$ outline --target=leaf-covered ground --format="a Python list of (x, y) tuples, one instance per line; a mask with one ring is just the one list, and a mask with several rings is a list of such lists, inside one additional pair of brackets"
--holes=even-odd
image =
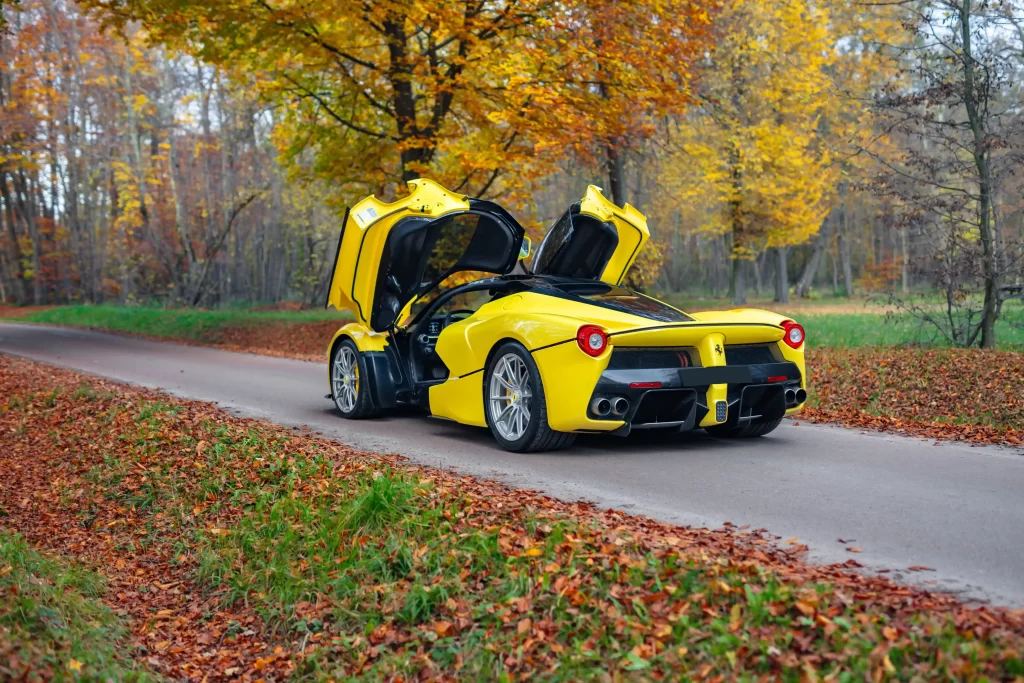
[(857, 349), (811, 348), (807, 360), (810, 379), (810, 406), (801, 418), (938, 439), (953, 439), (976, 443), (994, 443), (1024, 448), (1024, 353), (972, 349), (863, 348)]
[[(360, 453), (323, 439), (252, 420), (236, 419), (211, 407), (0, 356), (0, 529), (21, 535), (40, 551), (101, 574), (106, 591), (88, 591), (93, 613), (115, 615), (67, 621), (84, 638), (94, 622), (128, 630), (108, 661), (140, 674), (192, 680), (489, 679), (725, 679), (854, 680), (1012, 679), (1024, 675), (1024, 613), (979, 608), (849, 571), (857, 562), (820, 567), (803, 563), (799, 544), (779, 545), (763, 531), (733, 528), (712, 531), (671, 526), (407, 463), (398, 457)], [(105, 662), (79, 656), (70, 639), (48, 639), (18, 655), (40, 671), (87, 679), (103, 678)], [(30, 624), (0, 617), (0, 642), (35, 642), (36, 632)], [(49, 582), (55, 570), (20, 569)]]
[(0, 526), (0, 680), (39, 680), (84, 674), (101, 680), (134, 681), (151, 679), (140, 664), (131, 658), (124, 621), (99, 599), (105, 591), (102, 577), (71, 562), (41, 554), (27, 544), (24, 539)]

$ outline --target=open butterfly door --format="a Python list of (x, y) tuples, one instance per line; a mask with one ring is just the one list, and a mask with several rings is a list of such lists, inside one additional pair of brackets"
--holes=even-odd
[(456, 272), (473, 271), (500, 275), (510, 272), (517, 263), (525, 232), (515, 219), (497, 204), (454, 194), (432, 181), (420, 179), (409, 182), (410, 195), (387, 204), (370, 195), (346, 213), (339, 241), (326, 305), (341, 310), (350, 310), (358, 321), (376, 331), (383, 331), (393, 325), (405, 305)]
[(650, 235), (644, 215), (628, 204), (620, 208), (605, 197), (597, 186), (590, 185), (580, 202), (574, 204), (551, 226), (536, 253), (532, 269), (534, 273), (574, 278), (599, 280), (611, 285), (620, 284)]

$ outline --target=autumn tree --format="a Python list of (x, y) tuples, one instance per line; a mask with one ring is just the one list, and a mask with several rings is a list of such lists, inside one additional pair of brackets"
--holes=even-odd
[(629, 124), (686, 102), (691, 56), (703, 49), (708, 15), (704, 5), (690, 0), (645, 0), (633, 4), (594, 0), (552, 3), (545, 0), (487, 1), (402, 1), (297, 3), (293, 1), (240, 3), (235, 0), (91, 0), (109, 19), (142, 21), (156, 41), (189, 50), (209, 63), (246, 70), (266, 100), (284, 105), (284, 118), (275, 134), (292, 159), (306, 149), (316, 150), (312, 165), (296, 167), (297, 175), (330, 180), (346, 200), (369, 191), (394, 191), (401, 181), (428, 174), (456, 190), (477, 195), (514, 190), (548, 171), (554, 161), (575, 150), (606, 158), (614, 154)]
[[(701, 106), (674, 129), (674, 150), (664, 162), (663, 181), (700, 230), (723, 237), (731, 262), (730, 295), (735, 303), (745, 303), (745, 264), (767, 249), (803, 243), (816, 233), (828, 210), (835, 179), (832, 154), (823, 141), (820, 125), (830, 92), (827, 70), (834, 60), (834, 45), (825, 6), (800, 0), (742, 0), (726, 6), (715, 22), (716, 44), (703, 64), (697, 94)], [(785, 273), (784, 260), (778, 270)]]
[(18, 8), (4, 7), (9, 29), (0, 39), (0, 300), (20, 303), (163, 301), (201, 306), (234, 299), (265, 301), (285, 297), (315, 298), (325, 268), (327, 242), (336, 238), (323, 187), (317, 183), (290, 188), (271, 141), (275, 124), (273, 111), (237, 78), (186, 55), (169, 53), (151, 45), (146, 33), (133, 25), (119, 35), (101, 32), (96, 22), (65, 0), (25, 0)]
[(1005, 229), (1019, 211), (1020, 202), (1004, 192), (1024, 161), (1019, 147), (1024, 134), (1019, 85), (1024, 69), (1024, 57), (1019, 28), (1024, 19), (1021, 7), (968, 0), (936, 0), (907, 8), (909, 24), (915, 31), (905, 47), (908, 58), (903, 76), (877, 95), (875, 108), (903, 143), (897, 150), (864, 149), (887, 168), (880, 180), (882, 191), (900, 202), (900, 219), (921, 235), (927, 247), (915, 263), (945, 299), (942, 306), (903, 295), (893, 296), (893, 302), (933, 326), (938, 333), (957, 345), (991, 348), (996, 345), (996, 323), (1002, 312), (1004, 278), (1019, 271), (1022, 240)]
[(629, 4), (611, 0), (584, 0), (574, 3), (553, 3), (539, 40), (528, 41), (501, 67), (509, 85), (510, 102), (493, 116), (517, 130), (528, 132), (541, 148), (569, 152), (586, 168), (595, 169), (606, 178), (610, 196), (620, 205), (628, 201), (625, 177), (625, 157), (658, 132), (659, 122), (682, 115), (693, 104), (693, 86), (699, 70), (696, 63), (710, 44), (712, 16), (717, 10), (716, 3), (693, 3), (683, 0), (641, 0)]

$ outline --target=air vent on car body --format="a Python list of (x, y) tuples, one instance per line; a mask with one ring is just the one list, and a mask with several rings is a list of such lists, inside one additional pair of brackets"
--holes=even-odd
[(618, 347), (613, 350), (608, 366), (608, 370), (638, 370), (676, 368), (682, 368), (700, 365), (699, 361), (693, 361), (699, 358), (694, 349), (682, 347), (668, 348)]
[(754, 345), (726, 345), (725, 350), (726, 361), (727, 365), (751, 365), (772, 363), (779, 362), (780, 359), (776, 358), (772, 350), (771, 345), (761, 344)]

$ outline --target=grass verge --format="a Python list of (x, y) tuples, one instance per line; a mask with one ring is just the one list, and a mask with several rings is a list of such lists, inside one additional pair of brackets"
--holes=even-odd
[(47, 323), (112, 331), (159, 339), (169, 339), (186, 343), (217, 346), (231, 350), (311, 360), (323, 359), (328, 344), (339, 327), (351, 320), (351, 315), (343, 312), (318, 310), (297, 311), (287, 310), (258, 311), (254, 310), (203, 310), (146, 308), (103, 305), (55, 307), (17, 316), (7, 308), (7, 316), (21, 322)]
[(198, 341), (216, 341), (218, 333), (225, 328), (259, 325), (269, 323), (307, 323), (323, 321), (337, 322), (342, 316), (337, 311), (312, 310), (298, 311), (208, 310), (186, 309), (170, 309), (103, 305), (97, 306), (82, 305), (50, 308), (18, 317), (21, 321), (46, 323), (114, 330), (152, 336)]
[[(933, 348), (950, 348), (950, 344), (938, 335), (933, 327), (906, 316), (891, 316), (879, 313), (812, 313), (795, 317), (806, 327), (810, 348), (922, 347)], [(996, 329), (999, 349), (1024, 351), (1024, 325), (1019, 325), (1009, 320), (1004, 319), (997, 323)]]
[(153, 678), (130, 657), (124, 623), (100, 599), (104, 592), (104, 580), (95, 573), (38, 552), (28, 545), (20, 535), (0, 528), (0, 680), (72, 679), (87, 680), (145, 681)]
[[(17, 360), (0, 358), (0, 503), (6, 514), (3, 524), (48, 547), (77, 548), (116, 573), (118, 558), (129, 565), (118, 576), (118, 600), (140, 625), (137, 645), (152, 666), (174, 678), (207, 673), (302, 680), (450, 678), (508, 680), (539, 676), (554, 680), (691, 678), (875, 679), (1008, 678), (1024, 675), (1024, 616), (1000, 610), (966, 608), (948, 596), (932, 595), (848, 571), (856, 562), (824, 567), (803, 564), (798, 546), (780, 547), (759, 532), (676, 528), (406, 463), (398, 458), (357, 453), (331, 442), (228, 416), (212, 408)], [(224, 657), (246, 638), (260, 638), (262, 646)], [(161, 577), (134, 579), (141, 566)], [(175, 590), (186, 596), (177, 602), (166, 596)]]

